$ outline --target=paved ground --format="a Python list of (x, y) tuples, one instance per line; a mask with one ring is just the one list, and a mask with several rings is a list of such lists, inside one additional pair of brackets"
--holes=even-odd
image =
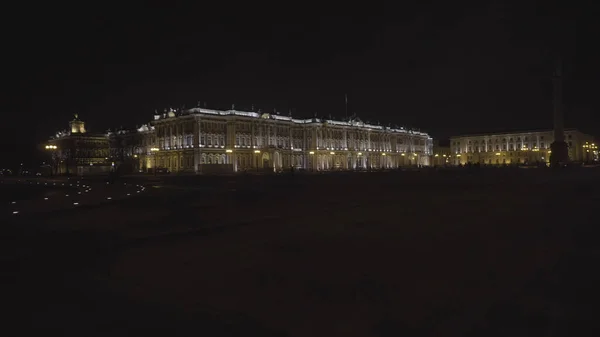
[(149, 182), (134, 178), (124, 181), (134, 187), (147, 186), (139, 196), (78, 208), (48, 212), (33, 225), (24, 221), (7, 224), (2, 246), (3, 278), (8, 284), (2, 296), (20, 335), (35, 330), (70, 335), (127, 335), (151, 332), (171, 335), (248, 336), (596, 336), (599, 332), (591, 322), (597, 299), (594, 290), (598, 257), (596, 219), (600, 177), (595, 169), (555, 173), (539, 170), (485, 170), (467, 171), (337, 174), (298, 176), (173, 177)]
[(105, 181), (107, 179), (53, 178), (3, 178), (0, 182), (2, 188), (1, 193), (3, 203), (0, 209), (0, 219), (11, 221), (16, 218), (29, 217), (33, 216), (40, 217), (42, 213), (47, 213), (76, 208), (93, 206), (134, 196), (144, 191), (144, 187), (138, 184), (124, 182), (112, 183)]

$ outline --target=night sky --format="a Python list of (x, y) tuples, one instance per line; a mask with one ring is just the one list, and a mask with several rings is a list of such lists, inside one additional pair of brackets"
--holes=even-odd
[(74, 113), (78, 113), (91, 131), (104, 131), (108, 128), (139, 125), (151, 120), (154, 110), (169, 107), (192, 107), (199, 101), (206, 101), (209, 107), (250, 109), (252, 104), (270, 113), (274, 108), (286, 115), (291, 108), (296, 117), (328, 116), (345, 117), (344, 94), (348, 92), (349, 110), (366, 121), (419, 128), (437, 139), (463, 133), (552, 127), (551, 80), (553, 55), (562, 55), (565, 65), (566, 126), (579, 128), (588, 133), (600, 134), (597, 93), (600, 89), (597, 40), (600, 32), (595, 8), (569, 2), (569, 7), (523, 1), (486, 3), (482, 1), (403, 1), (393, 5), (359, 2), (355, 5), (296, 2), (262, 5), (224, 2), (220, 5), (197, 2), (195, 7), (177, 6), (168, 2), (156, 2), (156, 6), (124, 1), (115, 6), (100, 2), (93, 6), (89, 3), (9, 6), (2, 10), (3, 62), (1, 102), (2, 130), (3, 159), (23, 160), (33, 153), (36, 145), (58, 130), (65, 128)]

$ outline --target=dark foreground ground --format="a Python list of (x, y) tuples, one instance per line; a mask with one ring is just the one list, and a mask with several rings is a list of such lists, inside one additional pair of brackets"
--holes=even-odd
[(5, 221), (2, 242), (2, 300), (5, 335), (52, 334), (67, 336), (124, 336), (150, 334), (178, 336), (599, 336), (596, 324), (599, 252), (597, 227), (600, 173), (589, 168), (576, 171), (555, 173), (541, 170), (372, 173), (298, 176), (174, 177), (155, 182), (134, 180), (147, 185), (147, 193), (123, 200)]

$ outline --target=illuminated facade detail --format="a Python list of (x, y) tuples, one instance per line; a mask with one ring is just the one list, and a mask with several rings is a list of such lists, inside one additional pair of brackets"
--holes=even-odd
[[(226, 171), (232, 172), (261, 169), (276, 171), (292, 168), (314, 170), (344, 170), (397, 168), (403, 166), (429, 165), (432, 154), (432, 139), (425, 133), (399, 128), (392, 128), (367, 124), (357, 119), (346, 122), (320, 119), (296, 119), (275, 114), (249, 112), (234, 110), (216, 110), (200, 108), (193, 108), (176, 113), (171, 111), (155, 115), (150, 127), (146, 126), (144, 134), (139, 155), (141, 169), (150, 169), (155, 165), (173, 172), (203, 172)], [(156, 147), (160, 150), (154, 154), (150, 152), (150, 147)]]
[[(455, 136), (450, 139), (451, 152), (454, 156), (452, 160), (452, 165), (462, 165), (470, 163), (491, 165), (549, 163), (551, 151), (550, 145), (554, 142), (554, 130), (533, 131)], [(565, 134), (565, 141), (569, 146), (568, 152), (570, 160), (576, 162), (597, 161), (597, 156), (587, 156), (583, 145), (592, 143), (594, 138), (575, 129), (566, 129)]]
[(82, 134), (86, 133), (85, 127), (85, 123), (79, 119), (78, 114), (74, 114), (74, 120), (70, 121), (69, 124), (71, 132), (71, 134), (81, 133)]

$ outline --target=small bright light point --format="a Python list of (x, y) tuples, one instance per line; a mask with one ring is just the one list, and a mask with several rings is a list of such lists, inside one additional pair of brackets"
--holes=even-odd
[(12, 214), (17, 214), (20, 212), (18, 211), (13, 211)]
[(140, 191), (137, 191), (137, 193), (140, 193)]
[(81, 194), (81, 192), (78, 192), (78, 194)]
[(12, 201), (14, 202), (11, 202), (11, 204), (16, 204), (16, 201)]
[(130, 196), (132, 194), (128, 193), (127, 196)]
[(44, 197), (44, 200), (48, 200), (47, 196), (45, 199)]
[(111, 197), (107, 197), (106, 199), (111, 200), (112, 198)]
[(67, 197), (69, 197), (69, 194), (64, 195)]
[(79, 205), (79, 203), (78, 202), (74, 202), (73, 205)]

